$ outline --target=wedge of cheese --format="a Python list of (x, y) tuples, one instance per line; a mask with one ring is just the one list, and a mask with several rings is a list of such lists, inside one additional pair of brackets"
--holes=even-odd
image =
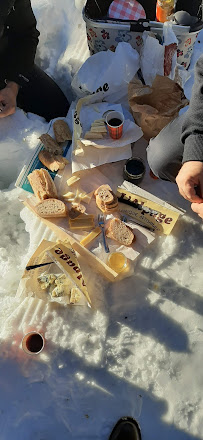
[(85, 215), (87, 216), (79, 216), (74, 219), (69, 219), (69, 225), (71, 229), (93, 229), (95, 226), (94, 220), (94, 216), (90, 215)]
[(91, 133), (100, 133), (104, 134), (102, 133), (106, 134), (107, 132), (107, 130), (105, 126), (103, 126), (97, 125), (99, 126), (95, 126), (91, 127)]
[(103, 139), (103, 137), (102, 133), (100, 133), (88, 131), (88, 132), (85, 133), (84, 139), (88, 140), (93, 139)]
[(80, 241), (80, 244), (84, 246), (84, 247), (91, 243), (101, 232), (101, 228), (99, 226), (97, 227), (92, 231), (84, 238)]
[(93, 191), (89, 193), (85, 193), (85, 192), (80, 194), (82, 202), (87, 203), (85, 204), (89, 204), (92, 198), (94, 191)]
[(75, 176), (73, 176), (67, 180), (67, 185), (70, 186), (71, 186), (76, 183), (76, 182), (80, 180), (80, 177), (73, 175)]

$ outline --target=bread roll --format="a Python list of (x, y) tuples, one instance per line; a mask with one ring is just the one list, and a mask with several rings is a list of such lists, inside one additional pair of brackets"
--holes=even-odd
[(135, 239), (135, 236), (132, 230), (123, 222), (119, 219), (117, 218), (113, 218), (115, 219), (110, 220), (106, 232), (106, 236), (118, 242), (123, 245), (128, 246), (130, 246)]
[(58, 171), (60, 169), (64, 169), (65, 165), (69, 163), (69, 161), (65, 158), (64, 157), (59, 155), (55, 155), (45, 150), (42, 150), (38, 155), (38, 157), (42, 164), (48, 168), (50, 170), (54, 172), (54, 171)]
[(38, 204), (35, 208), (38, 215), (43, 218), (50, 218), (55, 217), (59, 218), (66, 217), (67, 215), (67, 208), (65, 204), (60, 200), (52, 198), (45, 200)]
[(43, 169), (37, 169), (28, 175), (28, 179), (31, 186), (37, 199), (41, 201), (50, 198), (57, 198), (57, 192), (56, 187), (48, 171), (42, 168)]

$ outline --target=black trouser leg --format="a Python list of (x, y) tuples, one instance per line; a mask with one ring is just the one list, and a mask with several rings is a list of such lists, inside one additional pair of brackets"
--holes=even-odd
[(69, 108), (69, 103), (67, 99), (61, 90), (55, 82), (44, 72), (37, 66), (35, 65), (32, 72), (28, 77), (30, 81), (26, 83), (20, 88), (17, 99), (17, 106), (21, 108), (27, 112), (31, 112), (44, 117), (48, 121), (57, 117), (62, 117), (66, 116)]

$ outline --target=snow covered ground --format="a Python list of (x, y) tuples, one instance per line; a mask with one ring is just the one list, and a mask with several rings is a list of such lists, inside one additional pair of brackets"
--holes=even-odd
[[(44, 120), (34, 115), (28, 117), (19, 109), (15, 115), (0, 121), (0, 210), (1, 214), (0, 229), (1, 242), (0, 247), (1, 286), (0, 307), (0, 440), (72, 440), (106, 440), (117, 419), (123, 415), (131, 415), (137, 418), (141, 426), (144, 440), (198, 440), (203, 439), (203, 371), (202, 366), (203, 344), (202, 241), (203, 223), (191, 210), (189, 204), (179, 196), (176, 186), (170, 183), (153, 180), (147, 175), (142, 186), (153, 193), (186, 209), (186, 214), (177, 224), (170, 236), (157, 238), (138, 261), (133, 276), (118, 283), (110, 284), (99, 275), (86, 269), (87, 284), (93, 299), (94, 310), (54, 308), (30, 297), (20, 302), (15, 295), (23, 269), (28, 259), (42, 238), (53, 239), (54, 235), (38, 222), (18, 201), (19, 190), (14, 187), (14, 182), (24, 159), (36, 145), (38, 136), (47, 129)], [(33, 0), (32, 4), (41, 34), (37, 60), (43, 68), (57, 80), (66, 94), (70, 93), (70, 78), (88, 55), (85, 28), (81, 15), (82, 0), (56, 0)], [(29, 358), (17, 347), (24, 331), (34, 327), (44, 331), (47, 341), (46, 346), (40, 358)], [(190, 69), (191, 77), (185, 86), (186, 96), (190, 97), (193, 80), (193, 66), (203, 49), (203, 32), (198, 37)], [(141, 140), (135, 148), (136, 153), (143, 150), (144, 144)]]

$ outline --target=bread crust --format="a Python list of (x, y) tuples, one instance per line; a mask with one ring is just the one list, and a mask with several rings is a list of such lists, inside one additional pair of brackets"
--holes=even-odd
[(53, 124), (54, 135), (56, 140), (58, 143), (62, 143), (68, 140), (72, 140), (72, 134), (68, 125), (64, 120), (58, 119), (60, 120), (56, 120)]
[(57, 171), (60, 169), (64, 169), (64, 168), (68, 162), (69, 163), (67, 159), (62, 156), (58, 155), (54, 155), (51, 153), (45, 150), (41, 150), (38, 155), (38, 157), (42, 164), (47, 168), (52, 171), (52, 172)]
[(45, 149), (46, 150), (53, 154), (57, 155), (61, 155), (63, 154), (63, 150), (61, 146), (47, 133), (46, 134), (42, 134), (39, 138), (43, 144)]

